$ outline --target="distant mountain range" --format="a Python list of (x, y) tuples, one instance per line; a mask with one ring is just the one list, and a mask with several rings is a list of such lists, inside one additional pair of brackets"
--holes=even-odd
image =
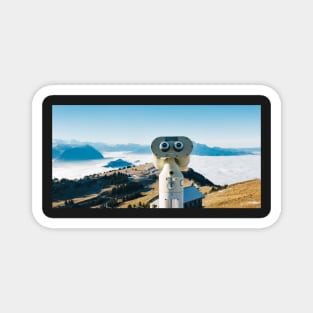
[[(52, 149), (52, 158), (55, 159), (65, 161), (92, 160), (104, 158), (101, 152), (105, 154), (105, 152), (120, 152), (125, 151), (137, 154), (150, 154), (151, 150), (149, 145), (143, 145), (130, 143), (128, 144), (120, 144), (114, 145), (103, 143), (97, 143), (73, 141), (67, 143), (61, 140), (55, 140)], [(204, 144), (193, 142), (194, 146), (192, 154), (202, 156), (230, 156), (249, 155), (260, 154), (260, 148), (232, 148), (210, 147)]]
[(257, 148), (230, 148), (212, 147), (208, 147), (207, 145), (193, 142), (194, 146), (192, 154), (202, 156), (231, 156), (246, 155), (259, 154), (261, 149)]
[(53, 146), (58, 148), (59, 147), (63, 147), (70, 146), (70, 147), (82, 145), (89, 145), (93, 147), (99, 151), (106, 152), (117, 152), (128, 151), (128, 152), (141, 154), (146, 153), (151, 153), (150, 146), (148, 145), (143, 145), (131, 143), (127, 144), (109, 144), (98, 142), (82, 142), (75, 140), (68, 141), (56, 139), (53, 143)]
[(76, 161), (97, 160), (104, 159), (103, 155), (97, 150), (93, 147), (89, 145), (73, 146), (75, 147), (71, 146), (62, 145), (61, 147), (57, 146), (52, 148), (52, 157), (58, 159), (56, 160), (65, 161)]
[(91, 145), (100, 151), (111, 152), (120, 152), (127, 151), (132, 153), (145, 154), (151, 153), (151, 151), (150, 146), (146, 145), (135, 144), (131, 143), (127, 144), (121, 144), (111, 145), (103, 143), (90, 143)]

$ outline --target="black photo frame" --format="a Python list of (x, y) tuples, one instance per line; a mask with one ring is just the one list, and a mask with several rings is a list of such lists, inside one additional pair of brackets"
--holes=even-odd
[[(42, 128), (43, 132), (42, 141), (42, 202), (43, 212), (47, 217), (54, 218), (261, 218), (265, 217), (270, 213), (271, 207), (271, 105), (270, 101), (267, 97), (260, 95), (50, 95), (43, 100), (42, 105)], [(135, 105), (176, 105), (178, 106), (194, 104), (199, 105), (261, 105), (261, 208), (215, 208), (205, 209), (199, 208), (185, 209), (151, 209), (147, 208), (117, 209), (112, 208), (108, 209), (91, 210), (90, 208), (81, 208), (63, 209), (52, 208), (52, 106), (63, 105)]]

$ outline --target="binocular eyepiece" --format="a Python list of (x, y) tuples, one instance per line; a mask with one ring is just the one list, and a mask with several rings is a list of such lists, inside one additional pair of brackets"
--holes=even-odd
[[(184, 145), (182, 141), (176, 141), (171, 145), (173, 145), (173, 149), (177, 152), (182, 151), (184, 149)], [(167, 152), (170, 148), (171, 146), (169, 142), (167, 141), (163, 141), (161, 142), (159, 147), (162, 152)]]

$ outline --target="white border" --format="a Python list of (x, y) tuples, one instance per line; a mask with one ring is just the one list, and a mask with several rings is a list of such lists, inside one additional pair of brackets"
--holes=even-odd
[[(34, 95), (32, 106), (32, 212), (37, 222), (43, 226), (50, 228), (264, 228), (269, 226), (276, 222), (279, 217), (281, 210), (281, 102), (279, 96), (272, 88), (262, 85), (51, 85), (42, 88)], [(107, 218), (49, 218), (43, 213), (42, 206), (42, 103), (45, 98), (51, 95), (262, 95), (268, 98), (271, 104), (271, 210), (269, 215), (263, 218)]]

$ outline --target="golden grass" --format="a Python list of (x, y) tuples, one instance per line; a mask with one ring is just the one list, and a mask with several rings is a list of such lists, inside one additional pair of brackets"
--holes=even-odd
[(215, 192), (209, 193), (211, 187), (201, 187), (200, 190), (205, 194), (205, 198), (203, 200), (203, 207), (206, 208), (261, 208), (261, 182), (259, 179), (255, 179), (230, 185), (225, 189)]
[[(97, 197), (99, 195), (97, 194), (90, 194), (90, 195), (83, 197), (79, 197), (71, 199), (73, 200), (75, 204), (86, 201), (86, 200), (90, 200)], [(52, 207), (56, 207), (62, 205), (63, 207), (64, 203), (64, 200), (59, 200), (61, 201), (55, 201), (52, 203)]]

